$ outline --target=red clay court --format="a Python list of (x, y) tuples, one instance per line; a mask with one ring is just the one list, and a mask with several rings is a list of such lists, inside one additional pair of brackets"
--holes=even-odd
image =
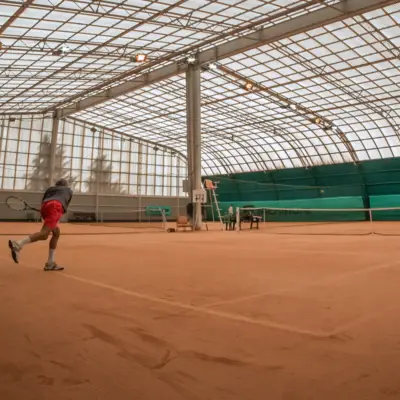
[[(88, 233), (109, 229), (110, 235), (74, 235), (62, 237), (57, 258), (67, 269), (63, 273), (44, 273), (42, 269), (47, 253), (47, 243), (26, 246), (22, 254), (21, 264), (15, 265), (10, 258), (5, 235), (1, 252), (1, 320), (0, 399), (5, 400), (104, 400), (108, 399), (229, 400), (371, 400), (400, 398), (400, 384), (396, 373), (400, 368), (399, 282), (400, 278), (399, 246), (397, 237), (371, 236), (329, 236), (271, 235), (264, 231), (177, 233), (130, 233), (114, 235), (111, 228), (63, 225), (63, 232)], [(2, 231), (29, 232), (33, 225), (1, 224)]]
[[(0, 242), (0, 400), (400, 400), (400, 24), (400, 0), (77, 0), (0, 0)], [(62, 202), (65, 213), (56, 261), (66, 269), (61, 272), (42, 271), (46, 262), (53, 268), (53, 253), (45, 242), (26, 245), (19, 264), (13, 264), (7, 242), (33, 233), (43, 198)], [(58, 189), (49, 199), (44, 192), (64, 178), (74, 193), (72, 200)], [(179, 225), (196, 232), (164, 232)]]

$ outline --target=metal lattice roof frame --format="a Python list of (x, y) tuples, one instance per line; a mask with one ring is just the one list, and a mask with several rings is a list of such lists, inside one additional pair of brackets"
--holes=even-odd
[[(58, 108), (58, 115), (65, 118), (80, 110), (79, 118), (90, 119), (95, 123), (102, 109), (97, 106), (111, 98), (117, 98), (118, 105), (130, 100), (127, 96), (118, 97), (136, 90), (143, 93), (154, 88), (154, 83), (173, 77), (185, 71), (186, 67), (181, 58), (190, 51), (196, 51), (200, 65), (206, 65), (211, 61), (220, 61), (220, 70), (231, 71), (232, 78), (254, 79), (248, 75), (249, 69), (232, 68), (234, 55), (241, 53), (254, 60), (251, 50), (268, 43), (270, 51), (277, 43), (281, 45), (285, 38), (353, 16), (396, 3), (398, 1), (375, 1), (371, 0), (323, 1), (300, 1), (290, 9), (282, 7), (275, 15), (268, 15), (250, 24), (243, 23), (232, 29), (225, 35), (218, 32), (217, 24), (210, 23), (207, 29), (218, 33), (209, 40), (200, 41), (193, 46), (186, 46), (181, 50), (160, 56), (134, 69), (125, 71), (108, 80), (86, 90), (81, 91), (75, 95), (42, 111), (48, 112)], [(232, 96), (224, 96), (231, 99), (258, 96), (261, 104), (262, 95), (268, 94), (271, 104), (278, 112), (267, 120), (255, 117), (253, 122), (249, 123), (237, 107), (242, 104), (229, 105), (229, 110), (236, 120), (228, 127), (220, 125), (216, 126), (212, 117), (206, 115), (223, 100), (206, 98), (202, 104), (206, 109), (203, 133), (214, 141), (215, 145), (203, 142), (206, 152), (204, 159), (205, 166), (216, 172), (233, 172), (236, 168), (231, 166), (237, 150), (228, 150), (238, 146), (248, 159), (247, 163), (258, 168), (271, 168), (271, 164), (256, 152), (247, 150), (255, 145), (251, 142), (256, 137), (265, 141), (263, 137), (272, 138), (289, 152), (304, 166), (320, 163), (357, 160), (357, 152), (345, 133), (338, 127), (335, 134), (344, 147), (335, 143), (336, 139), (331, 139), (331, 144), (323, 142), (327, 156), (311, 155), (310, 150), (304, 143), (307, 139), (301, 131), (305, 116), (298, 115), (314, 109), (313, 115), (317, 115), (318, 108), (322, 110), (320, 116), (322, 120), (329, 120), (337, 110), (354, 109), (363, 97), (363, 93), (347, 90), (348, 103), (333, 107), (322, 107), (311, 103), (307, 111), (303, 101), (296, 102), (284, 93), (280, 93), (278, 89), (285, 88), (285, 84), (280, 83), (268, 88), (255, 79), (253, 83), (255, 90), (251, 94), (238, 89)], [(397, 126), (396, 116), (392, 115), (395, 110), (380, 97), (365, 100), (372, 113), (383, 115), (394, 131)], [(234, 129), (240, 129), (240, 123), (242, 127), (252, 125), (263, 128), (257, 132), (252, 131), (253, 139), (249, 137), (241, 139), (233, 145), (226, 140)], [(167, 140), (173, 147), (184, 151), (185, 135), (175, 136), (170, 129), (164, 132), (160, 140)], [(337, 71), (328, 71), (323, 66), (313, 75), (324, 78), (332, 76), (331, 84), (340, 85), (336, 79)], [(120, 132), (129, 127), (129, 123), (120, 121), (121, 115), (114, 122), (112, 117), (108, 127)], [(385, 59), (389, 61), (398, 59), (398, 48), (387, 40), (384, 44), (391, 55)], [(280, 101), (284, 101), (287, 96), (288, 104), (297, 103), (296, 114), (288, 110), (283, 115)], [(167, 83), (173, 82), (171, 89), (181, 90), (181, 86), (175, 80), (168, 79)], [(272, 167), (288, 166), (285, 158), (278, 156), (279, 163)], [(172, 121), (176, 123), (184, 121), (185, 115), (183, 111)], [(276, 126), (280, 120), (284, 122), (291, 118), (291, 123), (284, 127)], [(363, 116), (357, 116), (353, 110), (348, 113), (353, 118), (363, 121)], [(146, 137), (151, 133), (152, 127), (149, 121), (148, 130), (142, 132)], [(178, 5), (186, 2), (176, 2), (167, 10), (171, 10)], [(385, 98), (391, 103), (396, 97), (392, 95)], [(187, 23), (193, 15), (180, 18)], [(299, 58), (298, 63), (306, 64), (308, 60)], [(165, 113), (169, 120), (175, 111)], [(0, 3), (15, 3), (15, 1), (0, 0)], [(108, 102), (104, 106), (103, 111), (109, 112)], [(297, 80), (298, 85), (305, 80), (304, 76)], [(346, 92), (346, 87), (341, 84), (340, 91)], [(248, 3), (243, 0), (235, 3), (240, 4)], [(213, 157), (215, 162), (211, 163), (209, 157)], [(212, 77), (216, 73), (206, 72)], [(220, 135), (216, 135), (216, 130), (221, 131)], [(87, 114), (81, 112), (88, 108)], [(195, 23), (204, 23), (204, 19)], [(262, 74), (254, 77), (259, 79)], [(332, 154), (333, 145), (336, 149)], [(376, 35), (380, 34), (376, 28)], [(336, 153), (336, 158), (331, 156)]]
[[(165, 64), (190, 51), (226, 40), (236, 34), (249, 31), (266, 22), (298, 12), (307, 12), (316, 7), (324, 7), (319, 0), (300, 1), (296, 4), (279, 5), (279, 1), (273, 0), (277, 5), (256, 1), (262, 7), (255, 7), (245, 3), (255, 3), (242, 0), (236, 1), (237, 7), (232, 7), (224, 0), (214, 2), (177, 0), (126, 0), (84, 1), (48, 0), (26, 1), (21, 8), (19, 0), (0, 0), (0, 7), (6, 17), (0, 17), (0, 23), (4, 22), (5, 29), (2, 35), (3, 47), (9, 54), (14, 51), (20, 58), (27, 58), (23, 63), (12, 60), (12, 79), (20, 78), (24, 84), (23, 72), (31, 83), (26, 91), (22, 84), (14, 87), (11, 96), (5, 103), (15, 102), (22, 107), (27, 107), (29, 99), (45, 107), (47, 102), (52, 109), (64, 97), (63, 102), (72, 100), (93, 91), (154, 67)], [(150, 61), (134, 69), (130, 57), (138, 51), (145, 51)], [(69, 45), (70, 51), (63, 59), (52, 58), (52, 53), (62, 45)], [(51, 80), (56, 80), (49, 88), (45, 85)], [(21, 64), (21, 72), (15, 69)], [(24, 68), (28, 62), (30, 68)], [(248, 20), (255, 21), (249, 24)]]
[[(142, 84), (148, 84), (157, 79), (164, 79), (177, 73), (182, 70), (182, 66), (176, 58), (181, 57), (191, 51), (199, 51), (198, 56), (200, 65), (218, 59), (227, 57), (250, 48), (254, 48), (266, 42), (270, 42), (294, 33), (318, 26), (377, 7), (394, 2), (389, 0), (352, 0), (342, 1), (334, 0), (326, 2), (319, 0), (309, 0), (307, 1), (299, 1), (297, 5), (293, 2), (292, 6), (281, 7), (277, 12), (265, 15), (258, 14), (258, 19), (250, 24), (245, 21), (230, 26), (226, 24), (234, 18), (225, 18), (224, 24), (220, 22), (212, 24), (209, 18), (219, 16), (218, 11), (214, 11), (202, 19), (190, 23), (189, 29), (196, 29), (197, 24), (207, 24), (196, 31), (198, 33), (204, 33), (207, 28), (211, 31), (208, 39), (199, 41), (190, 46), (184, 46), (180, 49), (164, 56), (160, 56), (161, 49), (147, 51), (150, 58), (154, 54), (156, 58), (137, 68), (130, 68), (126, 66), (127, 62), (123, 61), (125, 71), (112, 78), (95, 86), (91, 85), (87, 90), (74, 90), (74, 86), (69, 80), (68, 92), (79, 92), (74, 96), (70, 96), (60, 103), (50, 106), (46, 110), (58, 108), (63, 105), (94, 92), (94, 97), (84, 103), (78, 103), (74, 110), (80, 110), (105, 100), (133, 90), (138, 86), (133, 82), (126, 82), (119, 84), (111, 90), (107, 89), (105, 93), (95, 92), (105, 87), (109, 88), (116, 83), (146, 71), (150, 68), (154, 68), (159, 74), (148, 73), (138, 78)], [(59, 74), (66, 73), (70, 80), (75, 81), (75, 85), (82, 83), (83, 89), (88, 82), (79, 82), (81, 78), (80, 74), (84, 68), (77, 68), (67, 73), (67, 69), (93, 55), (106, 59), (111, 55), (117, 55), (122, 58), (126, 55), (131, 55), (133, 50), (138, 51), (137, 47), (131, 49), (127, 44), (111, 51), (106, 50), (99, 54), (94, 54), (99, 50), (106, 48), (125, 36), (134, 33), (153, 21), (168, 16), (173, 10), (185, 5), (186, 1), (180, 0), (166, 6), (157, 12), (150, 7), (156, 4), (162, 4), (162, 1), (150, 2), (144, 7), (140, 8), (136, 7), (134, 15), (145, 12), (150, 13), (147, 18), (142, 17), (135, 25), (131, 25), (125, 30), (121, 28), (119, 33), (115, 29), (109, 33), (110, 37), (103, 34), (103, 38), (110, 38), (99, 43), (83, 40), (74, 46), (74, 50), (69, 55), (70, 59), (63, 64), (61, 61), (54, 61), (53, 65), (61, 67), (42, 78), (38, 77), (36, 82), (23, 92), (25, 96), (29, 91), (33, 91), (37, 88), (44, 89), (39, 85)], [(77, 25), (73, 27), (65, 26), (69, 21), (58, 21), (55, 30), (51, 35), (44, 35), (44, 39), (40, 40), (31, 48), (27, 48), (27, 52), (43, 49), (46, 53), (57, 48), (49, 43), (53, 40), (52, 36), (59, 31), (63, 32), (63, 26), (68, 33), (68, 29), (75, 29), (74, 34), (70, 35), (70, 39), (88, 29), (95, 29), (95, 22), (102, 17), (96, 13), (89, 24)], [(42, 18), (31, 22), (34, 32), (37, 25), (42, 23), (47, 28), (52, 21), (51, 15), (57, 7), (36, 6), (33, 1), (29, 0), (23, 6), (18, 8), (11, 19), (15, 24), (21, 16), (26, 14), (30, 6), (37, 13), (40, 8), (42, 12)], [(93, 11), (93, 2), (87, 0), (82, 2), (75, 2), (82, 5), (81, 9), (77, 6), (75, 13), (71, 13), (70, 19), (88, 17), (85, 13)], [(120, 3), (111, 3), (107, 10), (107, 15), (111, 15), (118, 10), (128, 7), (129, 1), (124, 1)], [(24, 26), (23, 36), (9, 35), (14, 39), (21, 39), (18, 43), (24, 40), (34, 40), (33, 35), (28, 35), (29, 30)], [(7, 33), (11, 28), (6, 20), (3, 36), (3, 40), (8, 38)], [(50, 95), (50, 91), (61, 98), (61, 88), (55, 91), (50, 88), (46, 95)], [(85, 45), (88, 50), (83, 54), (74, 54)], [(121, 17), (115, 25), (119, 26), (122, 22), (127, 23), (127, 17)], [(16, 4), (16, 0), (0, 0), (5, 4)], [(174, 62), (167, 64), (160, 72), (158, 67), (175, 58)], [(18, 94), (14, 94), (5, 103), (9, 102), (18, 98)], [(225, 2), (221, 0), (221, 4), (218, 2), (214, 2), (229, 9)], [(153, 45), (158, 41), (150, 38), (148, 41)], [(102, 7), (108, 3), (101, 1), (97, 6)], [(229, 29), (227, 33), (221, 33), (221, 29)], [(68, 40), (64, 40), (61, 44), (72, 43)], [(266, 26), (259, 30), (255, 29), (262, 25)], [(92, 59), (89, 63), (95, 64), (93, 60), (98, 61), (98, 59)], [(63, 111), (63, 116), (67, 116), (68, 111)], [(235, 39), (231, 40), (236, 35), (243, 35)], [(126, 51), (120, 55), (117, 50)], [(57, 3), (63, 4), (63, 1), (58, 0)], [(240, 5), (244, 0), (235, 3)], [(3, 44), (3, 48), (7, 48), (7, 44)], [(119, 72), (121, 68), (113, 68)], [(172, 35), (164, 34), (165, 38)], [(39, 101), (36, 95), (34, 101)], [(22, 97), (26, 102), (28, 97)], [(20, 12), (23, 7), (25, 13)], [(293, 18), (296, 14), (303, 14)], [(104, 68), (109, 64), (103, 64)], [(200, 10), (205, 9), (198, 6)], [(183, 19), (189, 17), (185, 15)], [(12, 46), (7, 49), (12, 50)]]
[[(182, 56), (191, 51), (196, 51), (197, 65), (206, 65), (211, 62), (217, 61), (260, 46), (267, 43), (272, 43), (289, 36), (309, 30), (381, 7), (397, 3), (399, 0), (352, 0), (332, 1), (333, 6), (328, 6), (328, 2), (311, 0), (308, 4), (313, 5), (318, 4), (327, 6), (297, 17), (279, 23), (279, 17), (287, 16), (287, 13), (278, 16), (277, 23), (248, 34), (201, 51), (201, 47), (211, 47), (208, 42), (184, 50), (176, 56)], [(137, 78), (112, 86), (114, 82), (106, 83), (107, 89), (101, 91), (102, 87), (96, 88), (93, 96), (86, 96), (90, 93), (82, 93), (86, 98), (70, 105), (68, 102), (57, 104), (61, 107), (67, 106), (60, 111), (62, 118), (108, 100), (130, 92), (176, 75), (187, 70), (187, 64), (179, 60), (157, 69), (157, 65), (162, 65), (162, 60), (151, 66), (154, 70), (143, 74)], [(137, 70), (131, 71), (118, 79), (130, 77), (144, 69), (148, 69), (146, 65)], [(251, 23), (250, 26), (242, 28), (242, 32), (254, 28)], [(267, 17), (265, 23), (273, 18)], [(237, 33), (237, 28), (231, 35)], [(220, 40), (228, 35), (224, 34)]]

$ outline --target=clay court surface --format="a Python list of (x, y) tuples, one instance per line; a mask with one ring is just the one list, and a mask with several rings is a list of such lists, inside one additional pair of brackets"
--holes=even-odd
[[(0, 237), (3, 242), (0, 252), (0, 400), (219, 400), (359, 400), (400, 399), (400, 318), (400, 238), (393, 236), (266, 235), (265, 230), (236, 232), (158, 233), (151, 232), (122, 234), (119, 228), (62, 225), (63, 231), (73, 233), (111, 233), (100, 235), (71, 235), (62, 237), (57, 255), (58, 262), (67, 268), (61, 273), (43, 273), (42, 268), (47, 255), (47, 243), (29, 245), (23, 250), (21, 263), (16, 265), (10, 260), (6, 236)], [(34, 230), (35, 224), (0, 224), (0, 232), (24, 233)], [(386, 223), (382, 226), (389, 232), (398, 232), (398, 227)]]

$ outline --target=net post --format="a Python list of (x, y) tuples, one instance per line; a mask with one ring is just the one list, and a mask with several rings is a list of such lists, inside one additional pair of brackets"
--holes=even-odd
[(371, 230), (371, 234), (375, 233), (374, 232), (373, 227), (373, 222), (372, 209), (370, 208), (369, 207), (368, 212), (369, 218)]
[(162, 220), (162, 228), (165, 232), (167, 229), (167, 222), (165, 212), (165, 210), (161, 208), (159, 209), (161, 214)]
[(236, 231), (239, 232), (240, 230), (240, 207), (237, 207), (236, 210)]

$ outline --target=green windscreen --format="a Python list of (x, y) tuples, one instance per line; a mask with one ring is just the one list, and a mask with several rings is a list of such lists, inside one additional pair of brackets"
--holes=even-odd
[[(400, 157), (388, 159), (365, 161), (357, 163), (346, 163), (315, 166), (311, 168), (298, 168), (242, 173), (209, 177), (207, 178), (218, 182), (217, 194), (222, 210), (225, 214), (230, 204), (241, 207), (249, 205), (256, 207), (313, 208), (351, 209), (356, 208), (383, 208), (400, 206)], [(285, 215), (284, 212), (268, 212), (270, 219), (299, 221), (320, 219), (327, 220), (360, 220), (364, 218), (364, 212), (360, 211), (354, 212), (350, 211), (339, 214), (328, 212), (322, 214), (314, 212), (304, 214), (288, 210)], [(400, 220), (400, 211), (388, 211), (373, 211), (373, 220), (391, 221)], [(208, 219), (212, 218), (211, 210), (208, 206)], [(218, 218), (214, 206), (214, 220)]]
[[(400, 195), (382, 195), (380, 196), (370, 196), (370, 200), (371, 208), (389, 208), (400, 207)], [(383, 211), (374, 211), (372, 216), (373, 220), (380, 221), (396, 221), (400, 220), (400, 210), (387, 210)]]
[(145, 215), (148, 216), (160, 216), (161, 214), (161, 210), (163, 211), (165, 216), (170, 216), (171, 214), (171, 207), (169, 206), (147, 206), (145, 209)]

